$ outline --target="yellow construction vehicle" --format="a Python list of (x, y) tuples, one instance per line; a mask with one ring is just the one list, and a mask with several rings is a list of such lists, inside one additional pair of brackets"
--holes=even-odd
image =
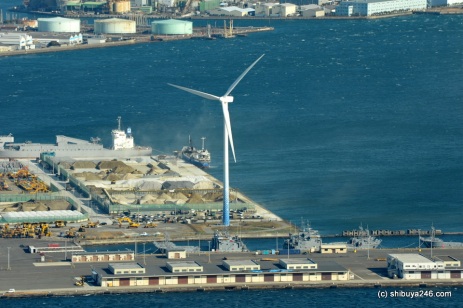
[(143, 227), (146, 228), (153, 228), (157, 227), (157, 224), (152, 222), (148, 223)]
[(137, 228), (141, 225), (139, 223), (135, 222), (129, 222), (129, 224), (128, 228)]
[(85, 276), (81, 276), (79, 280), (77, 280), (74, 284), (75, 286), (79, 286), (83, 287), (84, 285), (85, 280)]
[(120, 217), (122, 218), (118, 218), (119, 225), (120, 224), (123, 222), (127, 222), (129, 223), (133, 221), (128, 217)]
[(99, 221), (93, 222), (89, 220), (88, 221), (88, 222), (86, 226), (88, 228), (95, 228), (99, 225)]
[(76, 237), (77, 233), (76, 235), (76, 229), (74, 228), (70, 228), (66, 233), (66, 237), (71, 238), (72, 238)]
[(118, 219), (119, 225), (119, 227), (122, 227), (122, 223), (124, 222), (128, 222), (129, 225), (128, 228), (137, 228), (141, 225), (137, 222), (132, 221), (129, 217), (122, 217)]
[(65, 222), (61, 220), (57, 220), (59, 221), (55, 221), (55, 226), (56, 228), (60, 228), (65, 227)]

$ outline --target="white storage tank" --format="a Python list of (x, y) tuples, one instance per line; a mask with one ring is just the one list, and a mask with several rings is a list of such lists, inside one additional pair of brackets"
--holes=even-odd
[(131, 20), (122, 19), (114, 18), (109, 19), (95, 20), (94, 25), (94, 33), (99, 34), (109, 34), (130, 33), (136, 33), (136, 22)]
[(189, 21), (177, 20), (172, 19), (168, 20), (164, 20), (156, 21), (152, 22), (151, 27), (152, 34), (159, 35), (191, 35), (193, 32), (193, 23)]
[(65, 32), (80, 33), (80, 19), (71, 19), (59, 17), (53, 18), (38, 18), (38, 32)]

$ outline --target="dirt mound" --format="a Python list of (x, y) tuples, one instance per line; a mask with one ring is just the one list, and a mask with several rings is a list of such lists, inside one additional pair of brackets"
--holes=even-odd
[(196, 204), (206, 203), (204, 201), (200, 195), (196, 193), (193, 193), (189, 200), (185, 203)]
[(96, 163), (95, 163), (91, 161), (76, 161), (71, 165), (70, 169), (74, 170), (79, 169), (87, 169), (96, 168)]

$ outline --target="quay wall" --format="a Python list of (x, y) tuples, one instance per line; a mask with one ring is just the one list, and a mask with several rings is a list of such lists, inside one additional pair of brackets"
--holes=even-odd
[(127, 293), (125, 294), (148, 293), (187, 292), (224, 291), (265, 290), (290, 289), (331, 288), (374, 288), (378, 289), (387, 288), (403, 288), (405, 287), (414, 288), (457, 287), (462, 287), (461, 281), (451, 280), (441, 280), (437, 281), (433, 280), (407, 281), (396, 280), (386, 281), (370, 281), (364, 280), (362, 281), (336, 281), (336, 284), (332, 281), (326, 282), (289, 283), (267, 283), (247, 285), (243, 284), (228, 284), (219, 286), (211, 284), (205, 284), (199, 287), (176, 285), (168, 285), (148, 287), (110, 287), (104, 288), (87, 286), (63, 289), (49, 289), (25, 291), (17, 291), (14, 293), (7, 293), (0, 295), (0, 299), (35, 297), (55, 297), (77, 295), (103, 295)]

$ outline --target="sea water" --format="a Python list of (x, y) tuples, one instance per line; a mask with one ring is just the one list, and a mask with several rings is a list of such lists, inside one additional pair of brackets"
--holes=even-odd
[[(463, 191), (463, 107), (462, 90), (463, 16), (412, 15), (378, 20), (287, 20), (235, 21), (235, 26), (272, 26), (275, 30), (232, 39), (211, 41), (189, 40), (140, 44), (120, 47), (7, 57), (0, 57), (1, 134), (13, 133), (17, 141), (53, 143), (55, 135), (61, 134), (83, 139), (99, 136), (108, 147), (111, 129), (115, 127), (117, 116), (122, 116), (123, 127), (131, 127), (137, 144), (153, 146), (155, 154), (170, 154), (187, 143), (189, 134), (199, 147), (202, 135), (213, 158), (211, 174), (221, 180), (223, 169), (223, 120), (220, 106), (171, 87), (167, 83), (177, 84), (221, 96), (247, 66), (261, 55), (266, 55), (233, 91), (235, 100), (230, 109), (237, 161), (230, 164), (230, 184), (284, 219), (297, 223), (304, 219), (323, 234), (333, 234), (363, 225), (373, 229), (430, 229), (431, 225), (446, 231), (461, 231)], [(106, 296), (98, 297), (96, 304), (103, 307), (115, 302), (139, 300), (162, 306), (170, 302), (196, 301), (206, 304), (240, 305), (253, 299), (258, 307), (287, 300), (296, 303), (340, 304), (347, 298), (352, 305), (391, 305), (392, 300), (378, 300), (374, 289), (273, 291), (162, 295)], [(409, 306), (461, 303), (461, 290), (456, 290), (452, 300), (416, 299), (399, 302)], [(223, 21), (201, 21), (198, 25), (223, 25)], [(64, 299), (59, 303), (71, 303), (74, 299)]]

